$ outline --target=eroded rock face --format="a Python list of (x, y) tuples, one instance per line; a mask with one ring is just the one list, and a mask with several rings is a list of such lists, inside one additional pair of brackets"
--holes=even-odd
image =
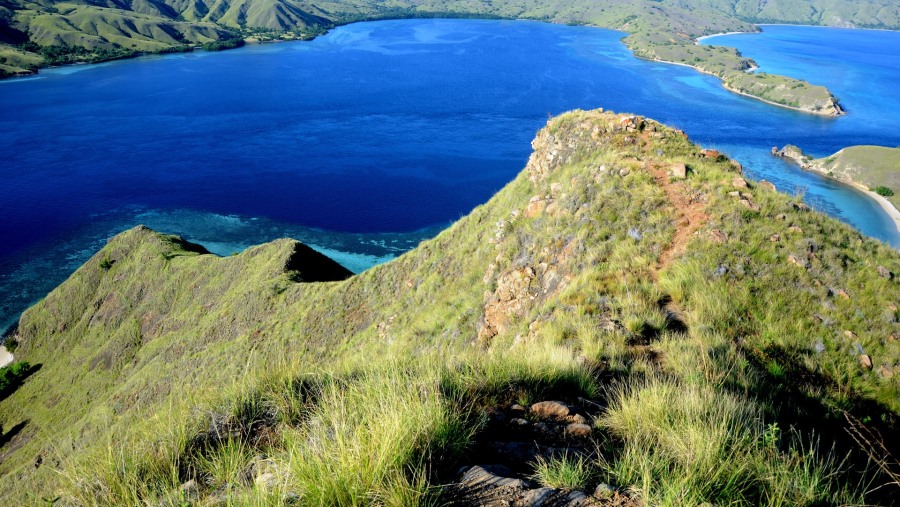
[(510, 473), (502, 467), (483, 466), (474, 466), (464, 470), (458, 482), (451, 494), (451, 504), (461, 506), (508, 507), (544, 506), (565, 507), (584, 507), (602, 505), (581, 491), (571, 491), (542, 487), (528, 480), (505, 477)]

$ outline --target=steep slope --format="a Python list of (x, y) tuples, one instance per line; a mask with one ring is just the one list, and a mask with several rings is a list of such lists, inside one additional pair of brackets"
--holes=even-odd
[[(557, 467), (561, 456), (540, 450), (576, 447), (590, 474), (577, 487), (592, 487), (602, 480), (627, 489), (650, 503), (833, 504), (864, 501), (866, 484), (886, 482), (896, 470), (896, 442), (878, 438), (896, 431), (900, 411), (897, 252), (791, 199), (741, 177), (737, 164), (689, 142), (684, 134), (641, 117), (576, 111), (552, 120), (538, 135), (526, 170), (491, 200), (438, 236), (401, 257), (344, 281), (303, 283), (344, 277), (320, 257), (298, 258), (299, 244), (284, 239), (221, 259), (141, 227), (118, 236), (20, 320), (16, 356), (40, 368), (0, 404), (6, 434), (0, 440), (0, 499), (15, 504), (58, 495), (78, 505), (121, 505), (227, 501), (236, 504), (314, 504), (417, 503), (435, 493), (428, 485), (454, 482), (457, 466), (495, 463), (497, 447), (528, 476), (538, 456)], [(495, 443), (517, 408), (549, 397), (580, 406), (578, 436), (546, 436), (553, 445), (522, 455), (520, 442)], [(857, 468), (877, 453), (882, 467), (860, 480)], [(530, 415), (515, 418), (551, 432), (560, 427)], [(870, 500), (886, 502), (897, 491), (882, 487)]]

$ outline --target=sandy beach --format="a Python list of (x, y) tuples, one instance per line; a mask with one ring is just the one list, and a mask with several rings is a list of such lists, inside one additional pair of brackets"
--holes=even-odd
[(0, 367), (3, 367), (13, 362), (14, 358), (13, 354), (8, 351), (4, 346), (0, 346)]
[(732, 32), (727, 32), (714, 34), (705, 36), (697, 37), (695, 40), (695, 44), (699, 44), (703, 40), (715, 37), (727, 35), (748, 34), (755, 33), (759, 33), (757, 32), (734, 31)]

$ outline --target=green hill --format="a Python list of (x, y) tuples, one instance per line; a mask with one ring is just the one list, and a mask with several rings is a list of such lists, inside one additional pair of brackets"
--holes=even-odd
[(892, 148), (877, 146), (852, 146), (841, 150), (833, 155), (822, 159), (815, 160), (814, 165), (820, 166), (822, 171), (836, 178), (860, 184), (873, 190), (881, 187), (888, 190), (883, 192), (891, 203), (900, 210), (900, 152), (900, 148)]
[(22, 317), (14, 337), (16, 359), (33, 365), (18, 387), (0, 398), (0, 503), (80, 505), (415, 505), (440, 501), (466, 505), (553, 498), (570, 505), (825, 505), (896, 502), (897, 469), (900, 361), (897, 252), (787, 196), (741, 177), (737, 164), (691, 143), (682, 133), (641, 117), (577, 110), (552, 120), (537, 135), (527, 168), (495, 196), (444, 232), (395, 260), (353, 277), (293, 240), (279, 240), (221, 259), (192, 244), (139, 227), (121, 234)]
[(640, 57), (689, 65), (721, 78), (728, 89), (809, 113), (832, 116), (844, 113), (826, 88), (790, 78), (743, 72), (754, 63), (730, 48), (713, 48), (695, 45), (696, 37), (722, 32), (759, 30), (752, 23), (771, 22), (900, 29), (900, 9), (889, 0), (850, 1), (846, 0), (821, 0), (750, 2), (734, 0), (618, 0), (554, 2), (543, 0), (470, 0), (449, 2), (445, 0), (362, 0), (357, 2), (290, 0), (192, 0), (136, 1), (102, 0), (83, 2), (1, 0), (0, 13), (0, 77), (31, 73), (43, 65), (121, 58), (147, 52), (182, 51), (206, 44), (208, 48), (234, 47), (235, 43), (214, 43), (252, 36), (257, 39), (300, 39), (317, 36), (337, 24), (376, 19), (422, 17), (496, 17), (599, 26), (629, 32), (625, 42)]

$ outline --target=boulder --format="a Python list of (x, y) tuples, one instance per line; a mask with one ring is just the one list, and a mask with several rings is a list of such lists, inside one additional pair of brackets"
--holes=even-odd
[(868, 370), (872, 370), (873, 366), (873, 362), (871, 356), (865, 354), (859, 355), (859, 360), (860, 364), (864, 369)]
[(740, 189), (746, 189), (749, 187), (747, 182), (744, 178), (740, 177), (733, 178), (731, 183), (733, 187)]
[(557, 401), (543, 401), (533, 404), (530, 408), (531, 413), (537, 417), (542, 418), (564, 418), (570, 414), (570, 410), (568, 406), (561, 402)]
[(762, 180), (757, 184), (762, 187), (767, 189), (771, 191), (776, 191), (776, 188), (774, 184), (766, 180)]
[(757, 212), (761, 210), (760, 206), (745, 198), (740, 200), (740, 203), (744, 205), (747, 208), (752, 211), (756, 211)]
[(882, 277), (888, 279), (892, 279), (894, 275), (890, 270), (883, 266), (879, 265), (876, 269), (877, 273)]
[(592, 429), (589, 425), (581, 423), (572, 423), (567, 425), (564, 431), (565, 436), (569, 437), (580, 438), (585, 438), (590, 437), (592, 433)]
[(540, 196), (536, 196), (531, 199), (529, 203), (526, 207), (524, 211), (524, 216), (527, 218), (535, 218), (541, 215), (544, 211), (547, 205), (547, 202), (539, 197)]
[(807, 264), (808, 263), (804, 260), (803, 260), (792, 254), (790, 255), (789, 255), (787, 259), (789, 263), (793, 264), (800, 267), (806, 268)]
[(722, 231), (718, 229), (710, 230), (708, 234), (710, 241), (717, 243), (722, 243), (726, 242), (728, 238), (727, 234)]
[(552, 198), (557, 198), (562, 194), (562, 190), (563, 188), (561, 183), (552, 183), (550, 186), (550, 194)]
[(670, 166), (669, 173), (672, 178), (679, 179), (685, 179), (687, 176), (687, 168), (685, 164), (681, 163), (677, 163)]

